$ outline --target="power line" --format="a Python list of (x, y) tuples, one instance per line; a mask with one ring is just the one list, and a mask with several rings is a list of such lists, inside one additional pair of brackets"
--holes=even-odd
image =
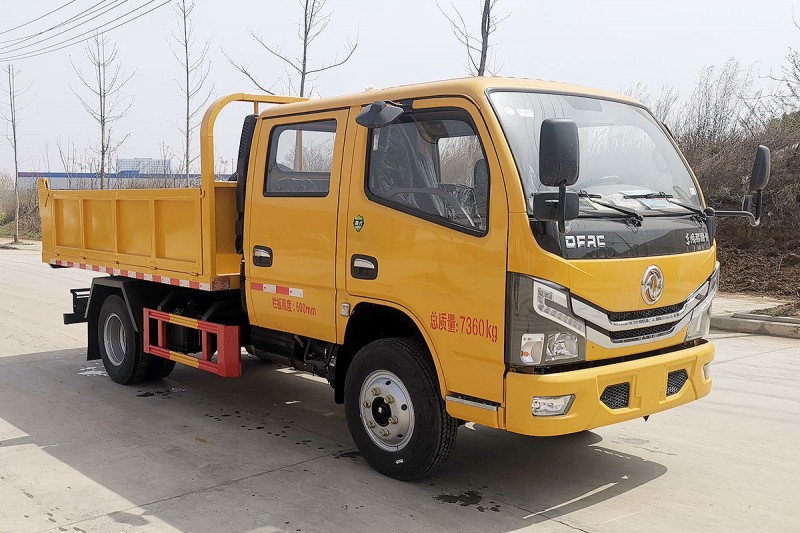
[[(115, 4), (99, 9), (105, 9), (94, 17), (74, 25), (59, 32), (45, 37), (37, 41), (20, 46), (15, 46), (20, 43), (17, 43), (0, 47), (0, 50), (10, 49), (1, 53), (6, 54), (18, 52), (26, 48), (29, 48), (48, 41), (93, 21), (111, 11), (125, 4), (128, 0), (122, 0), (122, 3), (116, 3), (119, 0), (115, 0)], [(133, 10), (139, 9), (156, 0), (152, 0), (144, 4)], [(27, 52), (19, 52), (22, 54), (29, 53)]]
[[(53, 30), (65, 25), (84, 16), (88, 12), (90, 12), (102, 4), (109, 0), (101, 0), (101, 1), (59, 23), (44, 30), (23, 37), (19, 37), (0, 41), (0, 44), (13, 43), (0, 49), (7, 48), (26, 41)], [(86, 17), (92, 13), (88, 13)], [(116, 2), (120, 0), (113, 0)]]
[(21, 60), (39, 56), (67, 48), (82, 43), (91, 39), (92, 35), (83, 39), (70, 43), (68, 41), (79, 38), (85, 35), (108, 32), (134, 21), (170, 3), (173, 0), (166, 0), (162, 3), (121, 23), (109, 28), (104, 27), (152, 3), (157, 0), (150, 0), (150, 1), (113, 20), (107, 22), (93, 29), (55, 44), (50, 45), (38, 50), (24, 53), (16, 56), (4, 57), (0, 57), (0, 62)]
[(56, 12), (62, 9), (75, 2), (77, 0), (70, 0), (70, 1), (51, 11), (34, 19), (22, 24), (12, 28), (6, 30), (0, 31), (0, 35), (7, 33), (26, 26), (35, 22), (50, 15), (51, 14)]

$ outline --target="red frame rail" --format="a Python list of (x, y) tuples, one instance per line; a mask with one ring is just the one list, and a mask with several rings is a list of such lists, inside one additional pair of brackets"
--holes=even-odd
[[(144, 308), (144, 323), (143, 334), (144, 352), (216, 374), (222, 377), (239, 377), (241, 373), (241, 360), (240, 327), (220, 324), (189, 318), (152, 309)], [(197, 357), (168, 349), (166, 329), (167, 323), (201, 331), (201, 356)], [(216, 362), (213, 362), (214, 353), (210, 350), (210, 335), (215, 335), (217, 340)], [(156, 343), (152, 344), (151, 321), (156, 321)]]

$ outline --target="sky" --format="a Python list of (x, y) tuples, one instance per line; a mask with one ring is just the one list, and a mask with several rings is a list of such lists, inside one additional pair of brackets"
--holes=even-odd
[[(555, 2), (528, 0), (497, 0), (497, 11), (505, 18), (492, 36), (500, 75), (560, 81), (619, 91), (641, 82), (656, 91), (662, 85), (674, 86), (683, 96), (690, 92), (701, 68), (735, 58), (770, 84), (769, 73), (778, 73), (791, 46), (800, 49), (800, 31), (792, 22), (794, 8), (800, 9), (800, 0), (705, 0), (633, 1), (562, 0)], [(309, 50), (312, 65), (332, 61), (348, 35), (359, 43), (351, 60), (339, 68), (322, 73), (312, 83), (322, 97), (363, 91), (367, 86), (385, 87), (465, 76), (467, 61), (463, 46), (453, 37), (447, 21), (433, 0), (328, 0), (324, 11), (332, 15), (329, 26)], [(169, 32), (177, 28), (178, 17), (171, 5), (167, 5), (106, 35), (118, 48), (123, 71), (133, 75), (123, 92), (134, 99), (129, 114), (114, 125), (116, 137), (128, 136), (118, 151), (119, 158), (160, 157), (165, 149), (180, 158), (181, 135), (174, 125), (180, 120), (183, 104), (177, 82), (179, 67), (168, 46)], [(297, 25), (303, 10), (295, 0), (197, 0), (193, 18), (198, 41), (210, 40), (208, 59), (214, 96), (256, 89), (227, 62), (224, 53), (249, 65), (263, 86), (287, 79), (285, 67), (252, 39), (250, 30), (289, 54), (299, 51)], [(88, 68), (82, 44), (15, 63), (19, 86), (30, 84), (19, 119), (20, 171), (63, 171), (55, 145), (71, 142), (79, 152), (97, 144), (98, 128), (74, 93), (86, 95), (71, 65)], [(0, 0), (0, 41), (7, 41), (40, 32), (97, 3), (93, 0), (76, 0), (54, 14), (16, 30), (7, 31), (65, 4), (67, 0)], [(221, 116), (215, 134), (218, 158), (232, 159), (237, 149), (242, 117), (248, 110), (239, 108)], [(481, 0), (454, 0), (470, 25), (478, 30)], [(10, 145), (0, 138), (0, 174), (14, 170)], [(47, 42), (43, 46), (92, 29), (112, 17), (107, 16)], [(123, 14), (148, 0), (126, 0), (114, 13)], [(0, 65), (5, 70), (3, 48), (10, 45), (0, 42)], [(453, 9), (446, 0), (438, 2), (447, 12)]]

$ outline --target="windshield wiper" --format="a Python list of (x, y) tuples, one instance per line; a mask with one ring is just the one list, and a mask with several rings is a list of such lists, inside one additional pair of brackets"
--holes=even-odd
[(624, 214), (628, 217), (633, 219), (640, 223), (643, 221), (643, 216), (632, 209), (623, 207), (597, 200), (603, 197), (597, 194), (592, 194), (583, 189), (576, 193), (579, 198), (585, 198), (594, 204), (612, 209)]
[(637, 199), (663, 199), (672, 204), (683, 208), (699, 216), (703, 221), (706, 220), (707, 215), (704, 211), (695, 207), (676, 201), (672, 195), (662, 192), (656, 193), (646, 193), (640, 194), (624, 195), (624, 198)]

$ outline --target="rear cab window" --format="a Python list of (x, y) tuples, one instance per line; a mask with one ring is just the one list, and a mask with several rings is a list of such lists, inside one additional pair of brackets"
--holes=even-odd
[(268, 157), (266, 167), (264, 196), (326, 197), (330, 189), (330, 178), (333, 159), (337, 124), (336, 120), (330, 119), (316, 121), (276, 126), (270, 134)]

